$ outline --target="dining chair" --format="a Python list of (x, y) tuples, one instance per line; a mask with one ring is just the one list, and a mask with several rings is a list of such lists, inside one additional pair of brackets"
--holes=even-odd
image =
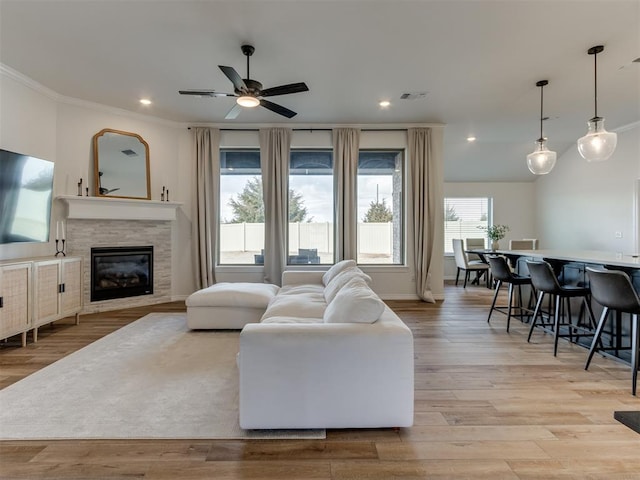
[(631, 314), (631, 356), (632, 378), (632, 394), (636, 396), (637, 383), (640, 341), (640, 328), (639, 324), (640, 308), (640, 298), (629, 278), (625, 272), (618, 270), (598, 270), (587, 266), (586, 270), (589, 278), (592, 297), (604, 307), (593, 339), (585, 366), (585, 371), (589, 366), (596, 349), (610, 310)]
[[(538, 324), (538, 316), (542, 317), (540, 324), (545, 330), (552, 330), (554, 337), (554, 356), (557, 355), (559, 337), (568, 337), (572, 340), (581, 336), (594, 335), (596, 326), (592, 309), (588, 300), (590, 293), (589, 288), (569, 285), (561, 285), (558, 280), (551, 265), (545, 261), (526, 261), (531, 278), (532, 285), (538, 293), (538, 297), (535, 308), (527, 341), (530, 341), (534, 329)], [(553, 298), (555, 309), (551, 320), (551, 312), (547, 316), (550, 322), (544, 323), (544, 315), (541, 310), (543, 299), (546, 293)], [(582, 304), (577, 323), (572, 322), (570, 298), (581, 298)], [(580, 323), (584, 307), (590, 322), (587, 327)], [(566, 333), (561, 333), (561, 327), (566, 327)], [(566, 311), (565, 317), (563, 306)]]
[(470, 272), (475, 271), (478, 279), (484, 274), (488, 287), (488, 273), (490, 268), (488, 264), (478, 260), (469, 260), (464, 250), (462, 239), (452, 239), (455, 260), (457, 268), (456, 279), (456, 287), (458, 283), (460, 271), (464, 269), (465, 275), (463, 288), (466, 288)]
[[(466, 250), (482, 250), (486, 248), (485, 243), (485, 238), (468, 238), (465, 240), (466, 246)], [(477, 260), (484, 261), (482, 257), (476, 254), (472, 253), (467, 253), (468, 260)]]
[(509, 245), (509, 250), (535, 250), (535, 244), (537, 241), (533, 239), (523, 239), (521, 240), (510, 240)]
[[(507, 315), (507, 320), (506, 331), (509, 332), (510, 322), (512, 316), (519, 317), (522, 321), (525, 316), (529, 317), (532, 311), (522, 305), (522, 285), (531, 285), (531, 278), (528, 276), (520, 275), (512, 271), (505, 257), (496, 255), (490, 255), (488, 259), (491, 270), (491, 274), (496, 283), (495, 292), (488, 316), (487, 322), (489, 322), (493, 311), (496, 310)], [(499, 291), (503, 283), (508, 284), (508, 298), (506, 306), (496, 306)], [(514, 286), (518, 287), (517, 295), (514, 295)], [(512, 313), (515, 309), (518, 313)]]

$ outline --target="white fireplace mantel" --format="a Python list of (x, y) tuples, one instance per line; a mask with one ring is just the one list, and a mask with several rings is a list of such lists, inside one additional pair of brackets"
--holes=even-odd
[(62, 195), (55, 198), (67, 205), (67, 219), (102, 219), (125, 220), (146, 220), (171, 221), (176, 219), (176, 210), (183, 204), (179, 202), (169, 202), (149, 200), (138, 200), (122, 198), (96, 197)]

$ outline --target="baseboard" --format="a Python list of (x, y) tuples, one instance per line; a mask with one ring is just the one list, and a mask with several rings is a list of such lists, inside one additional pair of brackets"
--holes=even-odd
[(190, 295), (172, 295), (171, 297), (171, 301), (173, 302), (178, 301), (185, 301), (188, 297)]

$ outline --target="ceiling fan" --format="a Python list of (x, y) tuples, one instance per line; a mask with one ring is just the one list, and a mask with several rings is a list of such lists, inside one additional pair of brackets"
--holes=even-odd
[(243, 79), (241, 77), (233, 67), (224, 66), (218, 65), (222, 71), (232, 83), (234, 87), (234, 93), (226, 93), (209, 90), (180, 90), (179, 93), (183, 95), (218, 97), (237, 97), (236, 104), (226, 115), (224, 119), (235, 119), (243, 108), (241, 107), (255, 107), (259, 105), (280, 115), (290, 118), (294, 117), (297, 113), (287, 108), (264, 99), (263, 97), (275, 96), (308, 91), (307, 85), (303, 82), (295, 83), (264, 89), (261, 83), (255, 80), (250, 78), (249, 60), (255, 49), (252, 45), (242, 45), (241, 49), (243, 53), (247, 58), (247, 78)]

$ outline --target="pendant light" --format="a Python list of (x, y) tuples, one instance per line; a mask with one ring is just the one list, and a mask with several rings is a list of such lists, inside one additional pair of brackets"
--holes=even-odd
[(537, 146), (534, 152), (527, 155), (527, 165), (529, 169), (533, 174), (540, 175), (548, 174), (552, 170), (555, 165), (557, 156), (555, 152), (548, 150), (546, 143), (546, 139), (543, 135), (543, 87), (549, 83), (548, 80), (541, 80), (536, 83), (536, 86), (540, 87), (540, 137), (536, 142)]
[(598, 45), (589, 49), (587, 53), (594, 56), (594, 117), (588, 121), (588, 131), (586, 135), (580, 138), (577, 142), (578, 149), (581, 156), (589, 162), (607, 160), (613, 153), (616, 147), (617, 139), (617, 134), (612, 132), (607, 132), (604, 127), (604, 118), (598, 116), (597, 109), (597, 54), (604, 50), (604, 46)]

